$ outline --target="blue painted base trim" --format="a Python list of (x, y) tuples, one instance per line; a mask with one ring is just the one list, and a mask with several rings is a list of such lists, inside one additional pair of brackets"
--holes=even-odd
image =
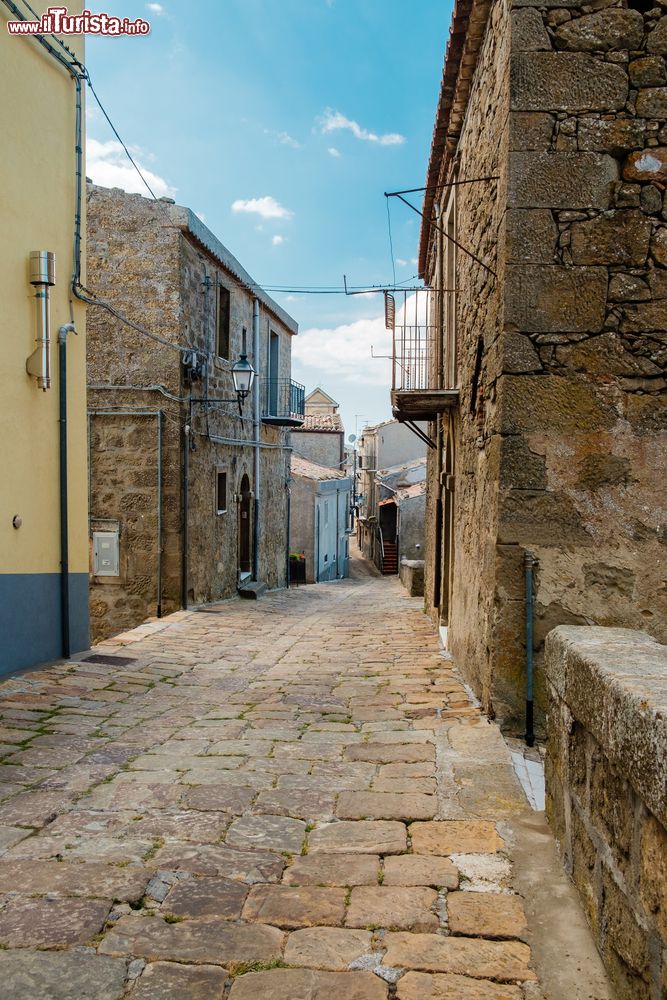
[[(62, 656), (60, 574), (1, 574), (0, 579), (0, 676)], [(89, 579), (87, 573), (69, 575), (70, 605), (70, 641), (72, 654), (89, 648)]]

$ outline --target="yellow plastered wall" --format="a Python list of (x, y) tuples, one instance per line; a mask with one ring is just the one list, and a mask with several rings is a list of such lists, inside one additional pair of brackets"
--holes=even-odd
[[(58, 573), (60, 568), (59, 503), (59, 466), (58, 327), (70, 321), (70, 284), (73, 265), (73, 241), (75, 206), (75, 86), (70, 74), (31, 37), (8, 36), (5, 22), (13, 15), (0, 4), (0, 78), (3, 84), (0, 105), (0, 410), (0, 573)], [(88, 572), (86, 371), (85, 306), (75, 300), (74, 311), (77, 333), (68, 337), (68, 396), (70, 573)], [(51, 290), (51, 388), (44, 393), (25, 369), (26, 360), (35, 348), (36, 326), (33, 288), (29, 282), (29, 255), (32, 250), (53, 250), (56, 258), (56, 285)], [(83, 61), (83, 38), (71, 35), (64, 39)], [(33, 2), (36, 11), (43, 12), (50, 4)], [(18, 531), (11, 523), (16, 514), (23, 520)], [(82, 4), (70, 5), (70, 13), (79, 13)]]

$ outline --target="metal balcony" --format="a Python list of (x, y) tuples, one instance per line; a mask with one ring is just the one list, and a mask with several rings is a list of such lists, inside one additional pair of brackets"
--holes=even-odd
[(264, 423), (279, 426), (300, 426), (304, 423), (305, 405), (305, 386), (290, 379), (262, 379), (261, 386), (261, 418)]
[(455, 405), (459, 390), (439, 388), (443, 383), (444, 372), (452, 367), (447, 345), (442, 343), (439, 299), (441, 293), (428, 289), (400, 293), (399, 302), (393, 301), (386, 310), (387, 324), (393, 335), (391, 400), (394, 417), (403, 422), (434, 420), (438, 414)]

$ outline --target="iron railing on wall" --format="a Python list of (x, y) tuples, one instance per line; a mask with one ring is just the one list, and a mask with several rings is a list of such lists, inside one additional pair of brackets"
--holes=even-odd
[(305, 386), (291, 379), (285, 378), (281, 379), (262, 379), (261, 394), (261, 401), (262, 419), (277, 420), (283, 419), (298, 422), (303, 422), (305, 410)]
[(394, 293), (396, 299), (394, 324), (392, 329), (393, 337), (392, 362), (392, 389), (399, 391), (415, 391), (432, 389), (437, 386), (439, 361), (438, 342), (440, 324), (439, 293), (432, 289), (420, 289), (408, 292)]

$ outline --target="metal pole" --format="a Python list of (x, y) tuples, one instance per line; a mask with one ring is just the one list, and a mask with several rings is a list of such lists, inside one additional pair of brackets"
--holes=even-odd
[(163, 415), (162, 411), (158, 411), (157, 416), (157, 617), (161, 619), (162, 613), (162, 606), (161, 602), (162, 588), (162, 427)]
[(535, 742), (534, 727), (533, 674), (533, 615), (534, 611), (533, 600), (533, 569), (537, 562), (532, 552), (526, 550), (524, 556), (525, 578), (525, 629), (526, 651), (526, 724), (525, 743), (531, 748)]
[(190, 424), (186, 423), (183, 430), (183, 463), (182, 482), (183, 500), (182, 533), (181, 589), (181, 602), (183, 610), (188, 608), (188, 530), (189, 508), (189, 460), (190, 438)]
[(260, 359), (260, 332), (259, 301), (256, 297), (253, 304), (253, 343), (254, 363), (257, 368), (254, 383), (253, 411), (254, 449), (254, 513), (253, 536), (253, 577), (254, 581), (259, 581), (259, 554), (261, 519), (260, 477), (261, 473), (260, 460), (260, 388), (261, 382)]
[(61, 601), (61, 629), (62, 653), (65, 658), (70, 657), (70, 618), (69, 595), (69, 554), (68, 531), (68, 455), (67, 422), (67, 333), (69, 329), (65, 326), (60, 328), (58, 339), (59, 349), (59, 453), (60, 475), (60, 539), (61, 561), (60, 587)]

